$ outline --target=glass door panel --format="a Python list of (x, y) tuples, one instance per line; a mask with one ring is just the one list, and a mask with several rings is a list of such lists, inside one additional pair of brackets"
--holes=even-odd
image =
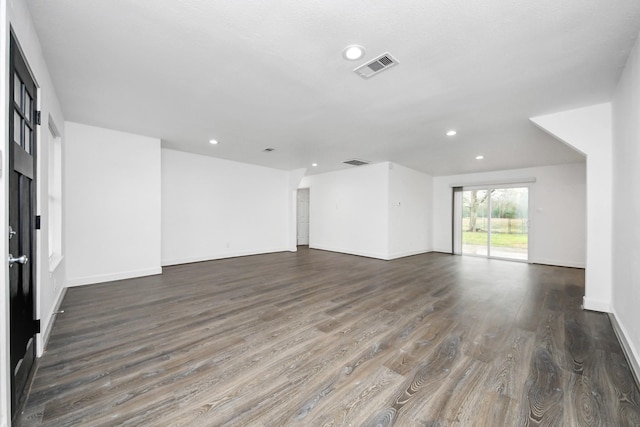
[(522, 260), (528, 260), (528, 187), (520, 188), (504, 188), (491, 191), (490, 200), (491, 211), (490, 220), (490, 256), (495, 257)]
[(489, 194), (489, 190), (463, 190), (462, 201), (462, 254), (488, 256), (489, 238)]

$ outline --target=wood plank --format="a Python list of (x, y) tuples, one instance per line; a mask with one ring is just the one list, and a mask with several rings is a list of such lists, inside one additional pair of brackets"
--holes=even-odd
[(433, 253), (386, 261), (300, 248), (298, 252), (269, 254), (167, 267), (161, 275), (69, 289), (51, 333), (50, 344), (39, 364), (26, 405), (16, 424), (23, 427), (70, 426), (355, 425), (636, 425), (640, 424), (640, 395), (606, 315), (580, 310), (584, 288), (584, 271)]

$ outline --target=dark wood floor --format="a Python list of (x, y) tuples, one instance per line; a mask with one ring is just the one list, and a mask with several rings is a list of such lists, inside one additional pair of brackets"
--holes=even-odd
[(164, 268), (164, 275), (69, 289), (46, 352), (40, 362), (20, 425), (27, 426), (216, 426), (221, 425), (388, 426), (507, 426), (511, 425), (578, 426), (617, 426), (640, 425), (640, 395), (606, 315), (579, 309), (584, 291), (584, 271), (580, 270), (430, 253), (389, 262), (307, 249), (297, 252), (262, 255)]

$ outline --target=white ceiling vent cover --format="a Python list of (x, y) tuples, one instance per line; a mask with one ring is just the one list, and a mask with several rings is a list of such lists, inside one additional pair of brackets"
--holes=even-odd
[(354, 69), (354, 72), (364, 78), (367, 79), (399, 64), (399, 62), (387, 52), (379, 56), (373, 60), (366, 63)]

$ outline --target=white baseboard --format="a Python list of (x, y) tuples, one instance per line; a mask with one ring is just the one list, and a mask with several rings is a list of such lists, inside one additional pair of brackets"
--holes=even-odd
[(356, 251), (349, 249), (336, 248), (319, 245), (311, 245), (310, 243), (309, 248), (311, 249), (315, 249), (327, 251), (352, 255), (360, 256), (377, 259), (386, 260), (390, 260), (397, 259), (409, 256), (432, 252), (431, 249), (418, 250), (414, 251), (409, 251), (398, 253), (391, 255), (382, 255), (374, 253), (360, 251)]
[(452, 253), (452, 251), (450, 247), (446, 248), (440, 247), (442, 248), (434, 248), (430, 251), (435, 252), (450, 254)]
[(208, 261), (246, 256), (265, 254), (269, 253), (286, 252), (293, 251), (288, 247), (281, 247), (283, 248), (278, 248), (259, 250), (252, 250), (232, 252), (218, 253), (198, 256), (170, 259), (162, 259), (162, 266), (167, 266), (199, 262)]
[(360, 251), (356, 251), (348, 249), (336, 248), (332, 247), (328, 247), (320, 245), (310, 244), (309, 247), (311, 249), (317, 249), (326, 251), (331, 252), (341, 253), (351, 255), (361, 256), (371, 258), (384, 260), (388, 260), (387, 255), (382, 255), (374, 253)]
[(614, 312), (609, 314), (609, 316), (612, 326), (624, 352), (637, 385), (640, 387), (640, 353), (630, 340), (626, 339), (629, 335), (625, 327), (619, 322), (614, 309)]
[(68, 278), (64, 286), (69, 287), (80, 286), (107, 282), (127, 279), (146, 276), (162, 274), (162, 266), (157, 268), (153, 268), (109, 274), (75, 278)]
[(586, 268), (586, 267), (584, 262), (579, 262), (563, 260), (539, 259), (531, 259), (530, 262), (532, 263), (545, 265), (554, 266), (574, 268), (578, 268), (582, 269)]
[(409, 251), (393, 254), (394, 255), (389, 255), (388, 259), (391, 260), (411, 256), (422, 254), (432, 252), (432, 250), (430, 249), (425, 249), (421, 250)]
[(607, 313), (611, 313), (611, 306), (610, 302), (601, 301), (592, 299), (588, 299), (585, 295), (583, 298), (583, 308), (587, 310), (602, 312)]
[(59, 293), (56, 302), (53, 307), (51, 312), (48, 317), (46, 322), (42, 322), (46, 325), (44, 331), (40, 333), (40, 337), (38, 341), (37, 357), (41, 357), (48, 343), (55, 319), (56, 314), (54, 313), (58, 312), (66, 294), (67, 288), (63, 287)]

